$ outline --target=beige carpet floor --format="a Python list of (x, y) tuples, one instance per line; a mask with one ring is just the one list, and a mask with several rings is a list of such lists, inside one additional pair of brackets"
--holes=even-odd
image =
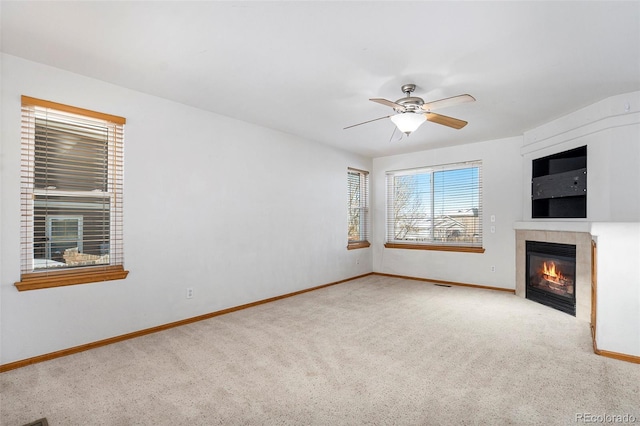
[(45, 416), (52, 425), (428, 425), (582, 424), (585, 416), (628, 416), (640, 424), (640, 365), (596, 356), (592, 351), (589, 325), (568, 315), (504, 292), (457, 287), (443, 287), (422, 282), (377, 276), (367, 277), (177, 328), (0, 374), (0, 424), (8, 426), (21, 425)]

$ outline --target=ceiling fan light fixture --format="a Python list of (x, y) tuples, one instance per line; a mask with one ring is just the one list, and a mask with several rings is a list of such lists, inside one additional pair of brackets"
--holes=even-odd
[(422, 113), (409, 112), (405, 112), (394, 115), (390, 118), (400, 131), (408, 135), (418, 129), (422, 123), (426, 122), (426, 116)]

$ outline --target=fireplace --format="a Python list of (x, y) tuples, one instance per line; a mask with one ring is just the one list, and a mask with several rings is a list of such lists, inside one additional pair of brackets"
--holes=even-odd
[(543, 304), (574, 316), (576, 315), (576, 245), (534, 241), (526, 241), (526, 298)]

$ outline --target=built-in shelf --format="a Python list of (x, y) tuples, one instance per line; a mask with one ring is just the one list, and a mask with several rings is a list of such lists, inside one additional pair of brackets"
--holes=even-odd
[(586, 208), (587, 186), (587, 146), (577, 148), (534, 160), (532, 164), (532, 184), (531, 188), (532, 210), (532, 218), (587, 218)]

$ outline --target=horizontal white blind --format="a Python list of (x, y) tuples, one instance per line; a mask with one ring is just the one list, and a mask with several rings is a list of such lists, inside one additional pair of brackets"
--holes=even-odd
[(387, 242), (392, 243), (445, 245), (458, 246), (482, 247), (482, 166), (480, 161), (468, 162), (390, 172), (387, 173)]
[(348, 168), (348, 242), (351, 244), (369, 241), (369, 174), (365, 171)]
[(22, 274), (41, 271), (58, 270), (75, 267), (123, 265), (122, 242), (123, 136), (124, 118), (112, 116), (27, 97), (22, 97), (21, 207), (22, 211), (21, 238), (22, 242), (21, 269)]

